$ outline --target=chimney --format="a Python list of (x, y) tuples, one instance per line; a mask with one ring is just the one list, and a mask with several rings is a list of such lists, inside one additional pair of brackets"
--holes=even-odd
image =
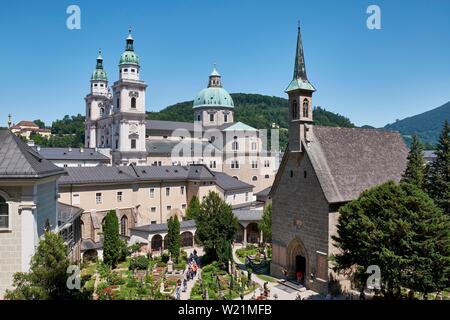
[(35, 145), (34, 141), (33, 140), (29, 140), (28, 142), (27, 140), (27, 145), (30, 147), (34, 147)]
[(83, 147), (80, 147), (80, 153), (83, 153), (84, 151)]
[(37, 151), (40, 152), (41, 148), (40, 146), (37, 146)]
[(68, 151), (71, 152), (72, 150), (71, 146), (70, 148), (69, 146)]

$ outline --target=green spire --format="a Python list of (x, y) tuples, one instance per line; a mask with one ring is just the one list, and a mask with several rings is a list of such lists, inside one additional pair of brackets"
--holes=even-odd
[(297, 79), (308, 80), (307, 77), (306, 68), (303, 49), (301, 33), (300, 26), (300, 21), (298, 24), (297, 49), (296, 50), (295, 64), (294, 69), (293, 79)]
[(291, 82), (286, 90), (288, 92), (301, 89), (302, 90), (311, 91), (315, 91), (314, 86), (309, 82), (307, 78), (306, 67), (304, 56), (303, 46), (302, 41), (300, 26), (300, 21), (298, 27), (297, 44), (295, 60), (293, 78)]

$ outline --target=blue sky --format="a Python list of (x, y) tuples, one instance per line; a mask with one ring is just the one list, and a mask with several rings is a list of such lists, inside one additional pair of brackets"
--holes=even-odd
[[(358, 125), (368, 124), (378, 126), (437, 107), (450, 100), (450, 0), (386, 1), (302, 1), (223, 0), (145, 1), (23, 1), (2, 2), (0, 12), (0, 34), (3, 44), (0, 51), (0, 126), (6, 126), (7, 114), (11, 112), (15, 121), (41, 119), (48, 123), (67, 114), (84, 114), (84, 96), (88, 93), (90, 76), (94, 68), (98, 49), (102, 47), (105, 67), (111, 84), (118, 78), (118, 59), (124, 48), (128, 26), (132, 25), (136, 51), (141, 59), (141, 78), (147, 82), (147, 111), (155, 111), (174, 103), (193, 99), (199, 90), (206, 86), (213, 63), (217, 63), (225, 88), (230, 92), (258, 93), (286, 97), (284, 90), (291, 79), (295, 52), (297, 19), (301, 20), (302, 32), (308, 76), (317, 89), (313, 104), (347, 116)], [(381, 7), (382, 30), (369, 30), (366, 26), (366, 9), (372, 3)], [(66, 9), (72, 3), (81, 7), (81, 30), (67, 30), (66, 25)]]

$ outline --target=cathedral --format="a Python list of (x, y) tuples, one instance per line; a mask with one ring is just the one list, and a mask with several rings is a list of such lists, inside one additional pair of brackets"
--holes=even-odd
[(300, 279), (302, 286), (325, 295), (329, 291), (330, 285), (337, 282), (343, 290), (351, 288), (351, 282), (343, 275), (334, 273), (331, 256), (339, 252), (332, 242), (332, 236), (336, 234), (340, 207), (357, 198), (364, 190), (389, 181), (399, 181), (406, 167), (408, 150), (400, 133), (382, 130), (355, 128), (328, 127), (313, 125), (312, 100), (315, 88), (308, 79), (306, 69), (301, 33), (299, 27), (293, 77), (286, 90), (289, 100), (289, 142), (269, 195), (273, 199), (272, 228), (272, 241), (273, 251), (271, 267), (271, 274), (276, 277), (286, 277), (290, 280)]
[(189, 123), (182, 122), (151, 120), (146, 118), (146, 82), (140, 79), (140, 61), (134, 47), (134, 41), (130, 29), (125, 48), (119, 60), (119, 79), (110, 87), (108, 83), (108, 77), (103, 65), (103, 59), (100, 51), (97, 59), (96, 68), (92, 74), (90, 84), (90, 92), (85, 98), (86, 106), (85, 147), (98, 149), (111, 157), (113, 165), (154, 165), (158, 166), (202, 164), (214, 171), (224, 172), (233, 177), (254, 186), (254, 192), (258, 192), (271, 186), (276, 172), (276, 155), (266, 150), (263, 132), (246, 124), (234, 121), (234, 103), (232, 98), (222, 85), (222, 78), (215, 66), (209, 76), (207, 88), (200, 91), (193, 101), (193, 121)]

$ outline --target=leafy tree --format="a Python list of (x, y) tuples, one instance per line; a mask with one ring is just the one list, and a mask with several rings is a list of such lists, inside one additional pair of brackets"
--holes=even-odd
[(119, 225), (117, 216), (115, 210), (110, 210), (107, 214), (105, 218), (105, 222), (103, 226), (104, 241), (103, 250), (104, 250), (103, 255), (104, 263), (113, 268), (116, 266), (121, 256), (122, 250), (121, 240), (119, 236)]
[(4, 298), (14, 300), (35, 300), (81, 298), (82, 296), (78, 290), (69, 290), (66, 283), (68, 278), (67, 269), (70, 264), (67, 252), (68, 250), (61, 235), (51, 232), (46, 232), (43, 239), (39, 243), (36, 252), (31, 260), (30, 268), (30, 272), (26, 273), (19, 272), (15, 274), (13, 282), (14, 290), (7, 290)]
[(450, 126), (448, 121), (446, 120), (440, 135), (438, 143), (435, 150), (436, 158), (430, 165), (428, 182), (427, 187), (429, 195), (430, 195), (439, 207), (443, 209), (445, 213), (450, 215)]
[(410, 151), (408, 157), (408, 162), (407, 167), (404, 174), (403, 173), (402, 182), (411, 183), (422, 189), (424, 189), (426, 182), (426, 178), (427, 172), (426, 164), (424, 159), (423, 146), (419, 140), (416, 135), (414, 135)]
[(180, 230), (180, 223), (177, 216), (176, 215), (171, 217), (170, 217), (168, 221), (168, 249), (171, 255), (174, 262), (178, 263), (179, 258), (180, 254), (181, 239)]
[(191, 200), (186, 211), (186, 218), (188, 219), (195, 220), (198, 215), (200, 211), (200, 202), (197, 196), (194, 195)]
[(33, 121), (40, 129), (44, 129), (46, 128), (45, 124), (42, 120), (38, 119)]
[(221, 199), (217, 193), (213, 192), (209, 192), (207, 196), (202, 202), (200, 211), (196, 219), (197, 231), (196, 235), (198, 236), (199, 241), (203, 244), (206, 257), (211, 261), (219, 261), (223, 266), (226, 265), (229, 259), (229, 248), (238, 228), (238, 223), (232, 211), (231, 206)]
[(265, 206), (263, 213), (262, 219), (258, 225), (259, 231), (260, 229), (263, 233), (264, 238), (265, 242), (269, 242), (269, 244), (272, 240), (272, 204), (270, 203)]
[(363, 192), (359, 198), (347, 204), (341, 208), (337, 228), (337, 235), (332, 237), (340, 253), (334, 256), (335, 266), (336, 271), (353, 273), (354, 278), (364, 282), (364, 273), (369, 265), (378, 265), (381, 270), (381, 292), (387, 299), (397, 299), (402, 297), (401, 289), (405, 287), (425, 293), (442, 290), (448, 283), (450, 266), (449, 237), (450, 221), (424, 192), (412, 184), (388, 182)]

